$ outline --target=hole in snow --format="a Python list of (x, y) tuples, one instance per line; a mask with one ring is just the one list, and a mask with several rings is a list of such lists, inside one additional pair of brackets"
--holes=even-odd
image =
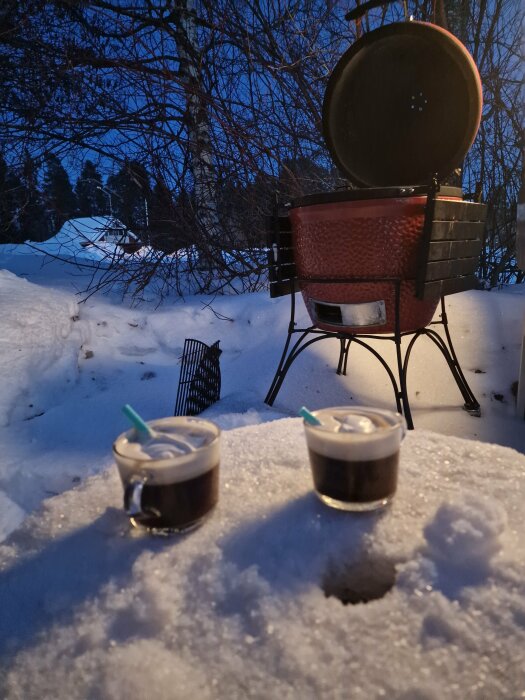
[(322, 587), (326, 597), (336, 597), (345, 605), (363, 603), (382, 598), (391, 590), (394, 585), (396, 577), (395, 565), (389, 559), (375, 555), (365, 555), (358, 561), (343, 568), (338, 565), (333, 565), (326, 573), (323, 582)]

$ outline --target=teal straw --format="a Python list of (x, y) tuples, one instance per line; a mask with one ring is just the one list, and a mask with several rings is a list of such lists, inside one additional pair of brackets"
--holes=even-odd
[(299, 415), (303, 417), (304, 420), (312, 425), (322, 425), (321, 421), (312, 414), (307, 408), (303, 406), (298, 411)]
[(140, 442), (146, 439), (150, 439), (154, 437), (153, 431), (151, 429), (132, 407), (128, 403), (122, 407), (122, 411), (131, 422), (137, 431)]

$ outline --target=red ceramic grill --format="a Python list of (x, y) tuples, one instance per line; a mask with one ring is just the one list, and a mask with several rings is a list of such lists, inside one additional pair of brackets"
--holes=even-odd
[[(460, 166), (477, 133), (481, 116), (482, 95), (479, 74), (472, 58), (464, 46), (449, 32), (432, 24), (411, 21), (384, 26), (361, 37), (340, 59), (329, 79), (323, 107), (323, 131), (328, 148), (339, 168), (356, 187), (348, 190), (311, 195), (291, 203), (290, 214), (297, 276), (305, 303), (313, 323), (321, 329), (351, 333), (386, 333), (395, 331), (395, 288), (390, 279), (400, 279), (399, 320), (400, 332), (410, 332), (430, 324), (440, 297), (425, 299), (416, 297), (419, 253), (427, 208), (427, 191), (432, 182), (437, 184)], [(438, 186), (437, 200), (462, 201), (462, 189)]]

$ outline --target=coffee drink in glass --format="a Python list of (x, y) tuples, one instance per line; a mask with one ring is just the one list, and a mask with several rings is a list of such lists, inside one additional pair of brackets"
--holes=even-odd
[(372, 510), (386, 505), (394, 496), (397, 485), (400, 444), (406, 432), (406, 422), (400, 414), (385, 410), (358, 406), (327, 408), (315, 411), (313, 415), (320, 423), (316, 425), (306, 421), (304, 425), (315, 491), (321, 500), (331, 507), (351, 511)]
[(219, 489), (220, 429), (212, 422), (195, 417), (176, 416), (147, 422), (153, 433), (153, 437), (142, 441), (134, 428), (116, 438), (113, 448), (113, 453), (124, 488), (124, 506), (134, 526), (144, 528), (154, 533), (182, 532), (196, 527), (203, 522), (217, 504)]

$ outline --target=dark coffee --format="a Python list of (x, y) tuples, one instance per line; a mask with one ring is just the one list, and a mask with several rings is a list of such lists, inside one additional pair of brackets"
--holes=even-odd
[[(142, 488), (141, 501), (141, 514), (133, 516), (135, 521), (144, 527), (151, 529), (175, 530), (188, 528), (197, 523), (217, 504), (219, 493), (219, 464), (193, 478), (169, 484), (154, 484), (146, 482)], [(125, 491), (124, 504), (127, 511), (133, 487), (131, 484)]]
[(340, 502), (357, 503), (369, 503), (383, 500), (393, 495), (396, 491), (399, 455), (398, 450), (389, 456), (372, 460), (354, 461), (341, 460), (318, 454), (309, 448), (309, 453), (315, 489), (321, 495)]

